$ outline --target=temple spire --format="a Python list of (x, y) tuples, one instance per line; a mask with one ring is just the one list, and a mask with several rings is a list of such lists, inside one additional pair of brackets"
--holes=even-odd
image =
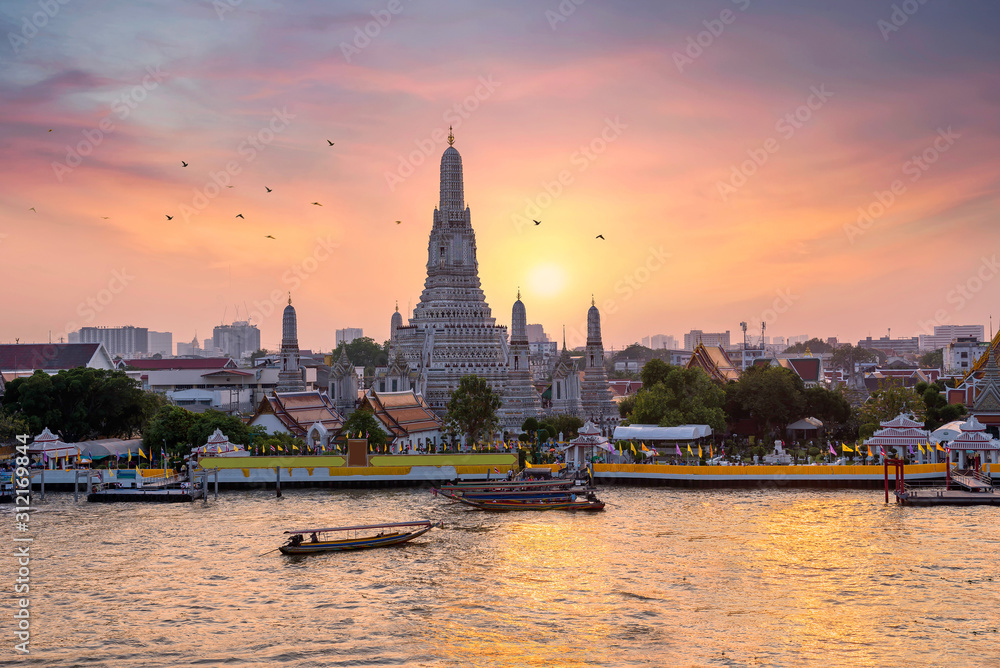
[(521, 299), (521, 295), (519, 287), (518, 286), (517, 293), (517, 300), (519, 300)]
[(454, 134), (453, 136), (452, 126), (449, 126), (449, 131), (448, 142), (449, 146), (453, 146), (455, 139)]
[(291, 305), (292, 303), (291, 297), (290, 294), (290, 290), (288, 293), (288, 305)]
[(563, 330), (563, 350), (565, 351), (567, 347), (566, 344), (566, 333), (565, 326), (564, 324), (562, 328)]

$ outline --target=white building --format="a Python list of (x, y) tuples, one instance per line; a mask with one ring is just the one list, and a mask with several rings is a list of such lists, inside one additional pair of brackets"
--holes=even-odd
[(148, 333), (148, 355), (154, 355), (158, 353), (162, 356), (171, 356), (174, 354), (173, 349), (172, 332), (158, 332), (150, 330)]
[(130, 326), (122, 327), (83, 327), (76, 334), (76, 338), (79, 343), (102, 343), (111, 355), (131, 356), (146, 355), (148, 351), (148, 329)]
[(959, 338), (974, 338), (980, 341), (984, 340), (985, 334), (983, 325), (939, 325), (934, 327), (934, 335), (923, 334), (919, 336), (919, 351), (924, 352), (929, 352), (945, 348), (953, 341)]
[(355, 340), (363, 337), (363, 328), (344, 328), (336, 330), (336, 346), (338, 347), (342, 344), (348, 344)]
[(944, 373), (964, 373), (971, 369), (977, 360), (988, 348), (989, 343), (974, 337), (960, 337), (944, 347), (942, 355), (943, 359), (942, 365)]

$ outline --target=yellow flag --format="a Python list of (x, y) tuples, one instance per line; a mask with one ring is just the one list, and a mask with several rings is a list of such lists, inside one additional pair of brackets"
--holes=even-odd
[(128, 455), (128, 462), (130, 465), (132, 457), (130, 449), (129, 448)]
[(870, 445), (868, 445), (867, 448), (867, 456), (869, 457), (873, 457), (873, 453), (872, 453)]
[(641, 444), (641, 450), (645, 452), (649, 452), (649, 450), (644, 443), (643, 441)]
[(373, 447), (369, 442), (368, 451), (369, 453), (374, 452)]
[(292, 449), (298, 451), (299, 449), (297, 445), (298, 444), (293, 443), (292, 445)]
[(855, 452), (855, 450), (850, 447), (845, 443), (842, 443), (842, 452)]
[(630, 447), (631, 451), (633, 454), (637, 454), (637, 452), (635, 446), (633, 442), (630, 442)]
[(142, 450), (140, 446), (139, 451), (139, 453), (142, 458), (148, 458)]
[(943, 452), (947, 451), (938, 443), (936, 444), (936, 449), (939, 451)]
[(698, 450), (698, 454), (699, 458), (701, 458), (703, 457), (702, 448), (700, 444), (699, 443)]
[(687, 452), (689, 455), (693, 455), (690, 444), (687, 444)]

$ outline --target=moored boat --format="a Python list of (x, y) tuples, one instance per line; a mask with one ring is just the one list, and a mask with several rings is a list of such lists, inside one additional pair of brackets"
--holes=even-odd
[(484, 510), (493, 511), (507, 511), (530, 510), (534, 511), (555, 510), (580, 511), (594, 511), (603, 510), (606, 505), (590, 493), (585, 500), (579, 500), (568, 498), (538, 499), (477, 499), (461, 497), (455, 497), (455, 500), (467, 505)]
[(442, 527), (441, 523), (434, 524), (429, 520), (422, 521), (364, 525), (318, 529), (292, 530), (283, 533), (291, 535), (288, 542), (278, 548), (285, 555), (299, 555), (333, 551), (344, 551), (377, 548), (405, 543), (426, 533), (435, 526)]

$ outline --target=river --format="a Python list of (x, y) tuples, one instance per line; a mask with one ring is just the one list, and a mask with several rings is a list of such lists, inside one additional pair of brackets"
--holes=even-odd
[[(280, 501), (266, 491), (229, 491), (205, 504), (74, 504), (71, 494), (50, 494), (31, 518), (31, 617), (30, 655), (4, 651), (0, 666), (477, 666), (995, 666), (1000, 664), (1000, 513), (997, 508), (915, 508), (884, 504), (882, 492), (850, 490), (685, 490), (665, 488), (612, 487), (600, 491), (609, 508), (600, 513), (486, 513), (435, 498), (425, 489), (341, 490), (288, 490)], [(290, 558), (273, 551), (284, 529), (426, 519), (442, 520), (445, 526), (401, 547)], [(13, 630), (13, 594), (6, 596), (5, 627)], [(10, 538), (15, 534), (12, 509), (3, 510)], [(17, 568), (11, 556), (8, 591), (12, 591)]]

